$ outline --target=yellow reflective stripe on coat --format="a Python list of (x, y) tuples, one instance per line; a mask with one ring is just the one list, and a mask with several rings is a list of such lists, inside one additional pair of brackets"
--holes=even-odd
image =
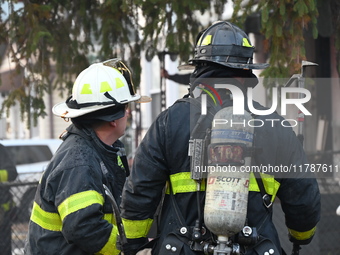
[(108, 240), (102, 249), (97, 253), (94, 254), (99, 255), (117, 255), (121, 253), (119, 252), (121, 251), (117, 250), (116, 246), (118, 231), (117, 227), (113, 225), (113, 227), (110, 235)]
[(70, 214), (75, 212), (81, 209), (83, 209), (94, 204), (98, 204), (103, 205), (104, 203), (104, 199), (102, 195), (96, 191), (92, 190), (88, 190), (90, 191), (86, 191), (74, 194), (64, 200), (58, 207), (58, 211), (62, 220), (64, 220), (64, 218)]
[(122, 220), (126, 234), (126, 237), (132, 239), (140, 238), (142, 237), (146, 237), (150, 229), (153, 222), (153, 219), (137, 220), (130, 220), (122, 218)]
[(297, 231), (290, 229), (288, 229), (290, 234), (291, 234), (291, 236), (295, 238), (297, 240), (307, 240), (311, 238), (314, 234), (316, 230), (316, 227), (314, 227), (314, 228), (308, 231), (302, 232)]
[(32, 211), (31, 220), (33, 222), (40, 226), (41, 228), (46, 229), (52, 231), (61, 231), (62, 229), (62, 223), (59, 214), (45, 211), (35, 202), (34, 202)]
[(117, 162), (118, 166), (121, 166), (119, 167), (124, 168), (124, 165), (123, 164), (120, 156), (117, 157)]
[[(170, 175), (170, 180), (173, 193), (174, 194), (178, 193), (195, 192), (197, 189), (197, 183), (195, 180), (191, 179), (191, 173), (189, 172), (181, 172), (174, 174)], [(205, 191), (205, 181), (203, 181), (200, 189), (201, 191)], [(166, 192), (166, 194), (170, 194), (169, 186), (168, 185)]]
[[(178, 193), (195, 192), (197, 188), (197, 184), (190, 176), (190, 172), (181, 172), (171, 175), (170, 174), (170, 179), (172, 188), (174, 194)], [(274, 177), (270, 175), (260, 173), (263, 183), (267, 193), (272, 196), (272, 202), (275, 198), (280, 185), (280, 183), (274, 179)], [(257, 183), (253, 173), (250, 173), (249, 187), (249, 191), (261, 192)], [(201, 191), (205, 191), (205, 183), (203, 180), (201, 187)], [(169, 186), (166, 191), (166, 194), (170, 194)]]
[(116, 225), (116, 220), (113, 214), (114, 213), (108, 213), (104, 214), (104, 215), (103, 219), (107, 221), (111, 224)]
[[(280, 186), (280, 184), (278, 181), (277, 182), (273, 176), (266, 174), (260, 173), (261, 178), (264, 186), (267, 193), (268, 194), (272, 196), (271, 201), (272, 202), (273, 202), (276, 196), (278, 190)], [(250, 173), (249, 186), (249, 191), (261, 192), (260, 191), (259, 186), (253, 173)]]
[(7, 182), (8, 180), (8, 171), (4, 169), (1, 169), (0, 172), (0, 182)]

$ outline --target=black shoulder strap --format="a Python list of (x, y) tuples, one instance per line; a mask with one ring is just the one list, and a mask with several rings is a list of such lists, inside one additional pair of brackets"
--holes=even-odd
[(173, 208), (176, 214), (178, 220), (181, 226), (184, 227), (188, 228), (188, 225), (187, 227), (186, 222), (181, 212), (175, 199), (175, 197), (172, 190), (172, 186), (169, 180), (170, 192), (170, 196), (171, 202), (173, 206)]
[(161, 224), (161, 217), (163, 206), (164, 201), (165, 197), (165, 194), (167, 186), (166, 184), (163, 189), (161, 199), (157, 207), (156, 211), (154, 215), (155, 233), (158, 236), (160, 234), (160, 230), (159, 227)]
[[(257, 183), (261, 193), (264, 206), (268, 209), (270, 209), (272, 205), (271, 196), (267, 193), (265, 188), (263, 182), (262, 178), (259, 172), (255, 171), (252, 173), (254, 173), (255, 179)], [(256, 148), (256, 146), (253, 142), (253, 146), (254, 150), (258, 149), (261, 150), (261, 148)], [(252, 113), (251, 114), (251, 115), (254, 119), (258, 116)], [(255, 160), (253, 156), (252, 160), (253, 164)], [(255, 137), (254, 138), (255, 140)]]
[(271, 198), (272, 198), (266, 191), (263, 182), (262, 177), (261, 177), (259, 172), (256, 171), (252, 173), (254, 173), (255, 179), (257, 183), (260, 190), (260, 192), (262, 196), (263, 203), (266, 208), (269, 209), (271, 208), (272, 204)]
[[(216, 113), (221, 109), (222, 109), (222, 106), (218, 104), (216, 106), (211, 100), (207, 100), (207, 114), (205, 115), (200, 115), (200, 116), (191, 132), (191, 138), (197, 138), (199, 131), (205, 131), (200, 133), (205, 136), (207, 128), (211, 128), (211, 124)], [(201, 104), (201, 99), (200, 97), (198, 98), (183, 98), (176, 101), (177, 102), (187, 102), (191, 104), (198, 109), (201, 109), (202, 103)]]

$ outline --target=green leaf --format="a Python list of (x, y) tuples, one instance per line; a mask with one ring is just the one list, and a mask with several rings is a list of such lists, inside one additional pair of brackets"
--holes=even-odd
[(276, 30), (276, 36), (278, 37), (282, 37), (282, 26), (278, 24), (277, 24), (275, 28)]
[(265, 5), (262, 10), (261, 15), (262, 23), (266, 23), (268, 21), (269, 17), (269, 9), (267, 5)]
[(280, 5), (279, 9), (281, 17), (282, 16), (284, 16), (286, 12), (286, 6), (284, 1), (280, 1)]

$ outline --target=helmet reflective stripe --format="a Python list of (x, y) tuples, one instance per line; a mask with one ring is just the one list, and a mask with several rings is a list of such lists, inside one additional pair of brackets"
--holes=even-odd
[(269, 64), (257, 64), (253, 63), (254, 48), (251, 44), (247, 34), (238, 27), (228, 22), (216, 22), (208, 28), (201, 32), (202, 34), (197, 41), (195, 48), (194, 58), (188, 61), (192, 65), (198, 65), (203, 62), (211, 62), (223, 65), (231, 68), (244, 69), (246, 70), (251, 69), (261, 69), (266, 68)]
[(98, 63), (100, 64), (94, 64), (85, 70), (78, 76), (74, 85), (73, 93), (72, 97), (79, 104), (98, 103), (98, 104), (111, 102), (114, 104), (111, 99), (104, 95), (106, 92), (119, 103), (126, 103), (132, 101), (134, 101), (133, 97), (130, 93), (129, 88), (127, 82), (121, 73), (117, 69)]
[[(100, 91), (101, 93), (109, 91), (112, 91), (112, 89), (108, 82), (106, 81), (104, 82), (102, 82), (101, 85)], [(117, 88), (117, 85), (116, 86)]]
[(84, 84), (82, 89), (80, 93), (81, 94), (92, 94), (92, 91), (90, 87), (90, 84)]
[(120, 88), (125, 86), (121, 79), (117, 78), (116, 79), (116, 89)]
[(243, 38), (243, 41), (242, 46), (247, 47), (252, 47), (252, 46), (247, 38)]
[(200, 44), (203, 45), (210, 45), (211, 43), (212, 35), (209, 35), (205, 36), (202, 43)]
[[(104, 93), (110, 91), (112, 91), (112, 89), (110, 85), (107, 81), (103, 81), (105, 82), (101, 82), (100, 93)], [(82, 89), (80, 93), (81, 94), (93, 94), (91, 89), (91, 85), (89, 84), (84, 84)], [(116, 83), (116, 89), (120, 88), (125, 86), (125, 85), (121, 80), (120, 78), (117, 78), (115, 79)]]

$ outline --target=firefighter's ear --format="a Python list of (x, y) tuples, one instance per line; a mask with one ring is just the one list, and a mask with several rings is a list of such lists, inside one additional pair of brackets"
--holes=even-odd
[(109, 124), (110, 126), (115, 127), (117, 126), (117, 123), (113, 120), (114, 121), (110, 121)]

